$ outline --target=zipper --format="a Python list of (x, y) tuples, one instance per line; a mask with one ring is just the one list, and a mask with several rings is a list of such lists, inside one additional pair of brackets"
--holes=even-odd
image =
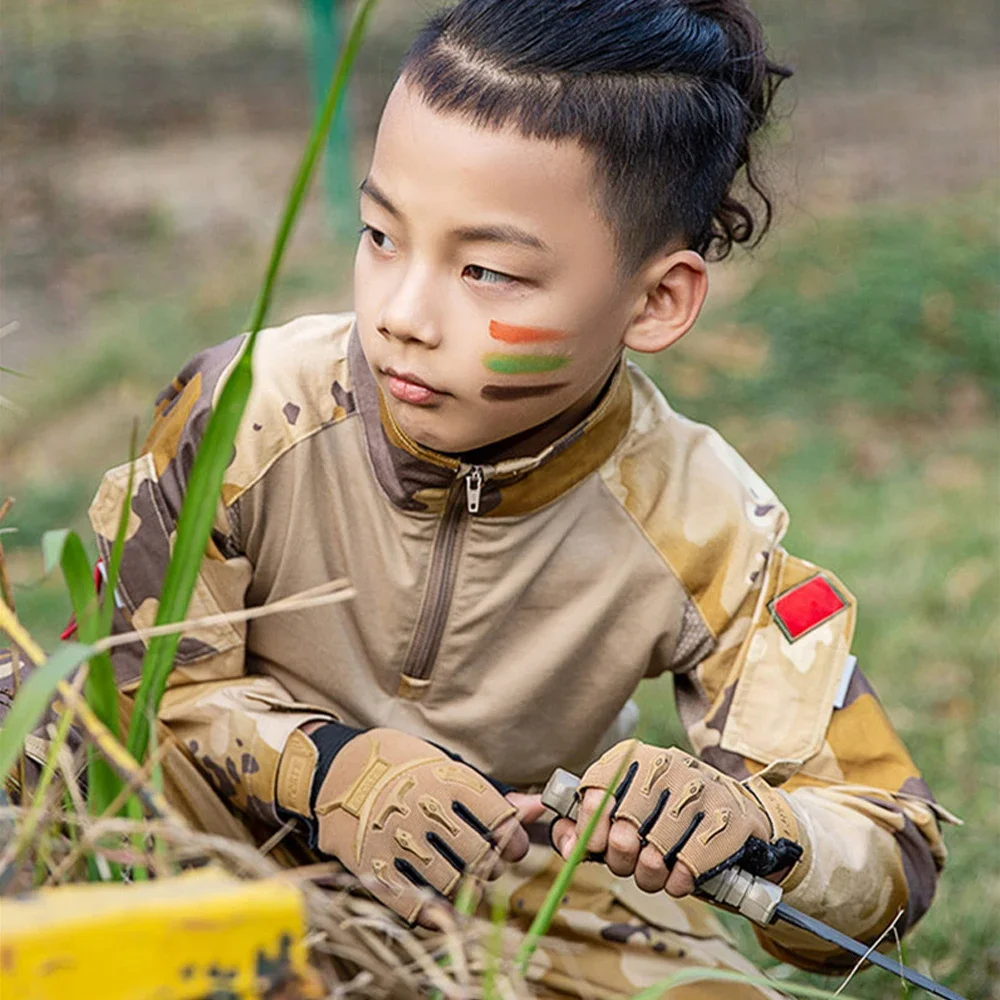
[(482, 488), (486, 478), (486, 472), (482, 466), (473, 466), (459, 473), (448, 494), (444, 512), (433, 542), (428, 578), (418, 618), (401, 673), (410, 680), (428, 681), (439, 651), (453, 596), (460, 552), (468, 517), (479, 513)]
[(468, 514), (476, 514), (479, 512), (481, 493), (484, 480), (484, 473), (482, 467), (478, 466), (473, 466), (465, 476), (466, 496), (466, 503)]

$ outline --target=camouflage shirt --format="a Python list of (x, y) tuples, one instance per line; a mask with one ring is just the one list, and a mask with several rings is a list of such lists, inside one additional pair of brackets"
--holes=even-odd
[[(233, 808), (273, 824), (276, 763), (290, 732), (314, 718), (399, 728), (446, 746), (483, 770), (519, 788), (537, 789), (557, 765), (579, 772), (635, 721), (630, 698), (642, 679), (672, 673), (679, 712), (693, 747), (705, 761), (740, 779), (762, 771), (788, 796), (806, 853), (784, 883), (791, 904), (859, 938), (871, 938), (902, 910), (909, 925), (928, 907), (944, 855), (934, 800), (850, 653), (856, 611), (853, 597), (836, 577), (782, 549), (788, 515), (770, 489), (712, 429), (680, 417), (640, 371), (623, 363), (597, 407), (580, 425), (533, 456), (476, 467), (425, 449), (396, 427), (367, 366), (350, 315), (307, 317), (261, 334), (253, 357), (254, 388), (225, 478), (213, 532), (189, 614), (193, 618), (282, 600), (339, 577), (349, 577), (358, 595), (347, 603), (198, 628), (183, 638), (161, 718)], [(119, 591), (119, 631), (151, 625), (193, 456), (221, 385), (247, 342), (239, 337), (196, 356), (157, 401), (156, 418), (136, 471)], [(125, 465), (107, 473), (90, 511), (101, 549), (108, 556), (129, 476)], [(767, 931), (765, 946), (789, 961), (818, 967), (832, 954), (823, 944), (785, 928)], [(138, 642), (120, 649), (115, 664), (124, 691), (136, 686), (143, 648)]]

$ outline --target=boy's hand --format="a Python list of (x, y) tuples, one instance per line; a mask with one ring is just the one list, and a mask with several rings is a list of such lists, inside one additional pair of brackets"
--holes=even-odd
[(625, 768), (606, 812), (599, 821), (587, 848), (602, 857), (614, 874), (635, 877), (636, 885), (648, 892), (666, 891), (676, 897), (692, 892), (700, 880), (735, 864), (761, 876), (785, 872), (801, 855), (796, 821), (784, 798), (762, 782), (753, 786), (753, 790), (677, 748), (662, 749), (630, 739), (613, 747), (584, 773), (579, 788), (581, 802), (577, 821), (559, 819), (552, 828), (552, 841), (564, 858), (568, 856), (624, 760)]
[(528, 850), (528, 837), (517, 819), (518, 809), (479, 771), (420, 738), (392, 729), (353, 730), (338, 723), (318, 727), (308, 736), (300, 731), (293, 733), (280, 759), (276, 795), (278, 806), (311, 821), (316, 847), (338, 859), (360, 879), (373, 895), (411, 923), (428, 915), (423, 910), (430, 894), (453, 898), (466, 870), (489, 878), (500, 874), (499, 860), (520, 860)]

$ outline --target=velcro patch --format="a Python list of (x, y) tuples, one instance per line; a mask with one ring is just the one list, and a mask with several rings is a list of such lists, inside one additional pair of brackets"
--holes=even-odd
[(847, 608), (848, 602), (821, 572), (820, 573), (777, 596), (769, 603), (768, 607), (776, 623), (789, 642), (793, 642), (820, 626)]

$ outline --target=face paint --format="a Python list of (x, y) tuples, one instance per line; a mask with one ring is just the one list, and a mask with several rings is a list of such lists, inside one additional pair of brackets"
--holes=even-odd
[(501, 323), (495, 320), (491, 320), (489, 326), (489, 334), (491, 338), (510, 344), (522, 344), (553, 343), (561, 341), (567, 338), (569, 334), (552, 329), (519, 326)]
[(483, 365), (489, 370), (501, 374), (512, 375), (546, 373), (560, 369), (569, 363), (569, 357), (565, 355), (488, 353), (482, 356)]
[(521, 386), (517, 385), (504, 385), (490, 383), (481, 388), (481, 398), (492, 401), (514, 401), (545, 396), (565, 388), (569, 383), (561, 382), (538, 385)]

